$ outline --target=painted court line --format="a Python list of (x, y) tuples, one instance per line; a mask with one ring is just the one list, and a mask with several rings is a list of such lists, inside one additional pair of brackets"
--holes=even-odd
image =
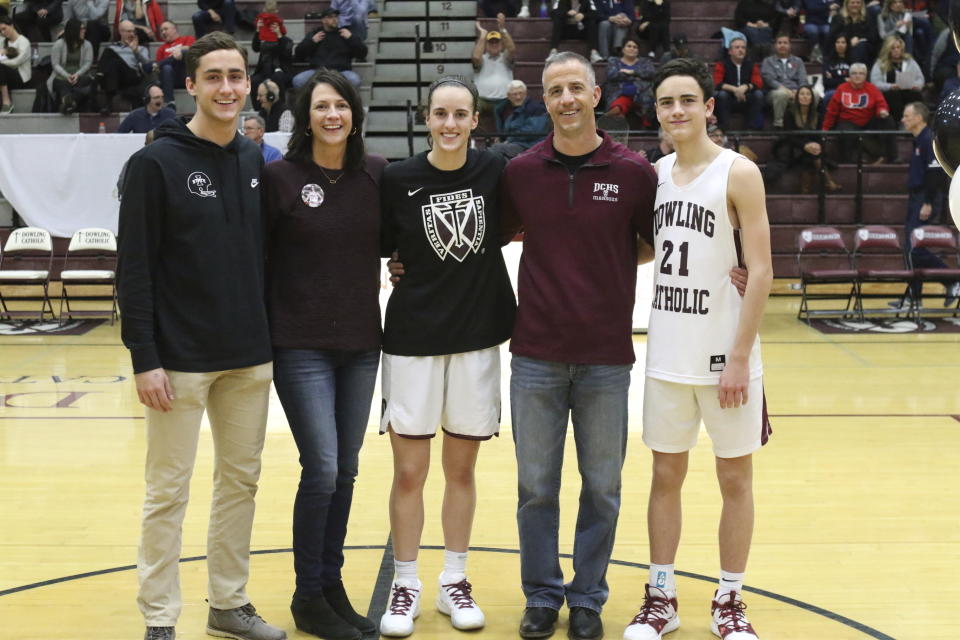
[[(895, 640), (897, 639), (866, 625), (826, 609), (785, 596), (754, 587), (744, 586), (745, 591), (763, 596), (823, 617), (856, 630), (875, 640)], [(392, 545), (389, 539), (385, 545), (346, 545), (343, 550), (383, 550), (384, 554), (370, 606), (370, 613), (385, 610), (390, 585), (387, 581), (385, 590), (381, 587), (384, 575), (389, 575), (392, 581)], [(135, 570), (135, 565), (121, 566), (51, 579), (8, 589), (0, 590), (0, 597), (52, 585), (119, 572)], [(488, 547), (471, 547), (470, 551), (519, 555), (519, 550)], [(715, 577), (678, 570), (676, 574), (685, 577), (712, 583), (717, 582)], [(650, 569), (648, 564), (611, 559), (609, 564), (645, 570)], [(286, 553), (293, 553), (291, 548), (253, 550), (250, 555), (262, 555)], [(180, 559), (181, 563), (193, 562), (205, 560), (207, 556), (194, 556)], [(427, 545), (419, 547), (424, 550), (444, 550), (443, 545)], [(571, 559), (572, 554), (560, 554), (560, 558)]]

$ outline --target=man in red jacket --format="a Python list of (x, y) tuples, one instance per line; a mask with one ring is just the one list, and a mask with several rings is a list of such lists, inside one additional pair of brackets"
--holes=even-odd
[[(868, 68), (862, 63), (856, 63), (850, 66), (849, 80), (838, 87), (827, 107), (822, 130), (851, 131), (878, 130), (894, 130), (896, 126), (890, 116), (889, 106), (878, 88), (866, 80)], [(877, 159), (873, 163), (896, 162), (896, 151), (894, 136), (864, 136), (863, 141), (863, 148)], [(841, 156), (843, 162), (856, 162), (856, 135), (841, 136)]]
[(746, 127), (755, 130), (763, 129), (763, 110), (764, 104), (763, 81), (760, 71), (760, 65), (747, 56), (747, 44), (745, 38), (735, 37), (731, 42), (725, 56), (714, 63), (713, 77), (716, 90), (715, 99), (715, 113), (719, 127), (724, 130), (730, 128), (730, 114), (735, 111), (747, 115)]
[(185, 62), (185, 53), (196, 40), (193, 36), (181, 36), (175, 24), (171, 21), (164, 21), (160, 27), (160, 33), (163, 43), (157, 50), (156, 55), (157, 66), (160, 73), (161, 86), (163, 90), (165, 104), (175, 110), (174, 93), (175, 88), (185, 88), (186, 69)]

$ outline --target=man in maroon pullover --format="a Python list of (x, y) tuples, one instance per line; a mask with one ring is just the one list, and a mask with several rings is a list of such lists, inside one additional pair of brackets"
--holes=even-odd
[[(889, 106), (878, 88), (866, 80), (868, 68), (862, 63), (856, 63), (850, 66), (849, 80), (838, 87), (827, 107), (823, 123), (823, 130), (850, 131), (879, 130), (894, 130), (896, 126), (890, 116)], [(864, 149), (876, 158), (875, 163), (896, 162), (895, 140), (893, 136), (864, 136), (863, 141)], [(841, 137), (841, 156), (843, 162), (856, 162), (856, 137), (851, 135)]]

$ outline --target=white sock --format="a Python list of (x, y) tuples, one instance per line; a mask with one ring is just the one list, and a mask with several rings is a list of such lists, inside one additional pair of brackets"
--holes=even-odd
[(674, 564), (664, 565), (660, 565), (651, 563), (649, 571), (649, 584), (660, 589), (669, 594), (675, 594), (676, 590), (676, 585), (674, 573)]
[(395, 560), (395, 582), (402, 586), (410, 588), (418, 588), (419, 582), (417, 564), (417, 560), (407, 561), (399, 561)]
[(731, 590), (740, 593), (742, 589), (745, 573), (734, 573), (721, 570), (721, 574), (719, 582), (719, 589), (721, 593), (727, 592)]
[(467, 552), (457, 552), (444, 549), (444, 569), (440, 576), (440, 581), (442, 585), (459, 583), (466, 578), (465, 571), (467, 559)]

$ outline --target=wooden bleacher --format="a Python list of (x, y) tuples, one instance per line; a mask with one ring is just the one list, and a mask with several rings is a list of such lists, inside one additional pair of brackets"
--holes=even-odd
[[(789, 173), (768, 189), (768, 212), (770, 217), (775, 273), (780, 278), (797, 278), (795, 259), (796, 234), (803, 228), (823, 222), (838, 227), (849, 239), (860, 224), (887, 224), (901, 230), (906, 208), (906, 164), (864, 166), (862, 176), (864, 193), (860, 220), (855, 213), (856, 166), (842, 165), (833, 174), (844, 190), (826, 197), (826, 220), (818, 220), (818, 196), (799, 194), (799, 175)], [(415, 99), (413, 25), (425, 26), (419, 14), (421, 3), (404, 0), (379, 0), (380, 16), (371, 23), (368, 63), (354, 67), (364, 80), (363, 98), (369, 109), (366, 132), (369, 149), (397, 159), (407, 154), (405, 101)], [(441, 73), (469, 73), (469, 59), (475, 36), (476, 10), (464, 10), (466, 0), (443, 3), (433, 0), (431, 34), (435, 43), (443, 42), (443, 49), (423, 56), (421, 66), (423, 87)], [(685, 33), (692, 52), (706, 60), (715, 60), (720, 50), (720, 41), (713, 36), (724, 26), (731, 26), (736, 0), (672, 0), (672, 34)], [(517, 44), (514, 76), (527, 82), (531, 96), (540, 97), (542, 64), (549, 50), (551, 23), (547, 18), (507, 19), (507, 27)], [(80, 114), (67, 123), (57, 114), (27, 114), (23, 106), (32, 103), (32, 89), (15, 93), (17, 108), (15, 115), (0, 117), (0, 133), (29, 130), (31, 126), (47, 131), (65, 127), (85, 132), (95, 132), (101, 120), (113, 131), (121, 115)], [(280, 0), (280, 12), (287, 22), (288, 34), (296, 41), (320, 22), (302, 18), (307, 11), (320, 11), (329, 1)], [(195, 0), (167, 0), (161, 3), (165, 14), (177, 23), (182, 34), (192, 33), (190, 16), (195, 9)], [(761, 165), (769, 159), (776, 136), (774, 131), (752, 132), (742, 140), (758, 154)], [(657, 145), (654, 131), (630, 135), (627, 145), (637, 150)], [(589, 54), (585, 41), (562, 42), (561, 48)], [(906, 136), (898, 142), (900, 159), (908, 157), (911, 142)], [(807, 55), (806, 40), (793, 39), (794, 54)], [(260, 8), (260, 1), (238, 0), (238, 10)], [(424, 129), (417, 126), (416, 151), (425, 147)], [(235, 36), (248, 46), (253, 33), (241, 30)], [(605, 76), (605, 64), (593, 65), (601, 83)], [(820, 72), (820, 65), (807, 63), (808, 74)], [(479, 18), (486, 29), (495, 25), (495, 19)], [(442, 15), (441, 4), (453, 5), (453, 9)], [(531, 1), (531, 12), (536, 15), (537, 0)], [(183, 111), (188, 112), (190, 100), (185, 100)], [(41, 54), (50, 46), (46, 44), (41, 45)]]

